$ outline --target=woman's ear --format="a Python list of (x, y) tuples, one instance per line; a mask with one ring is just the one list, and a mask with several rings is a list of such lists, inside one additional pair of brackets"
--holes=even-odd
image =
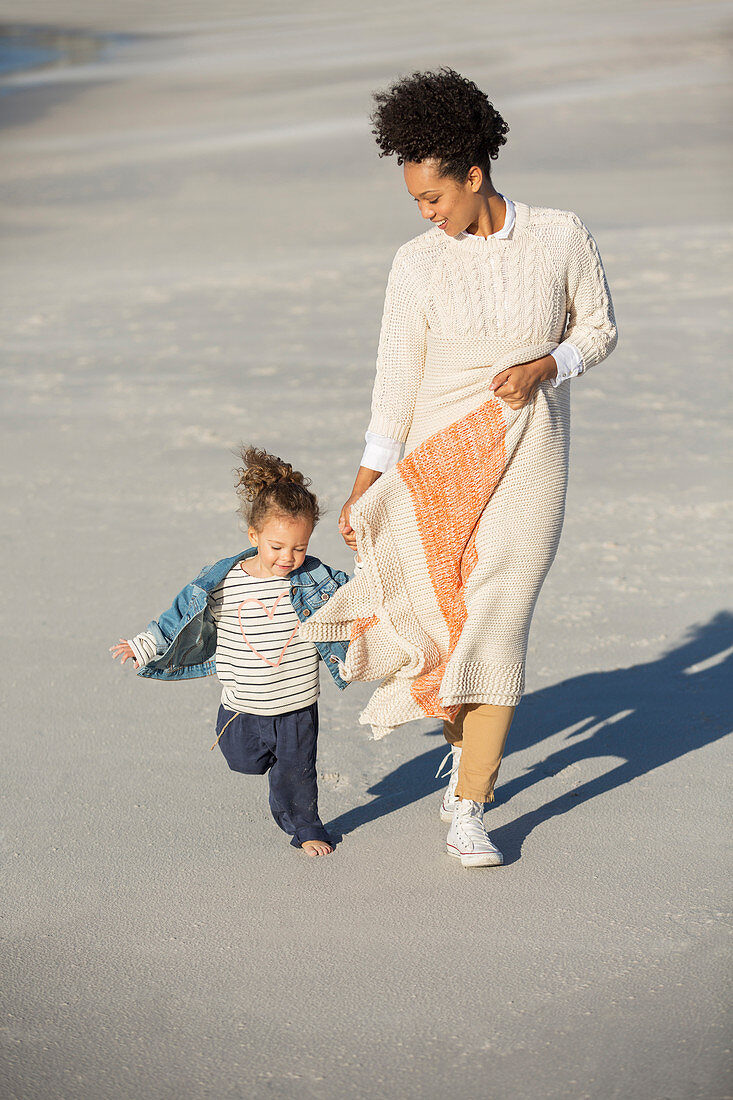
[(467, 178), (467, 181), (472, 191), (476, 193), (480, 190), (484, 180), (484, 174), (481, 168), (477, 166), (472, 166), (469, 170)]

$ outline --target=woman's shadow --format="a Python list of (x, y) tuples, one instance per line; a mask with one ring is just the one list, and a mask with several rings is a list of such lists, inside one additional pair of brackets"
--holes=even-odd
[[(517, 713), (509, 738), (507, 755), (536, 746), (536, 762), (522, 774), (497, 787), (497, 801), (507, 802), (515, 795), (580, 761), (596, 757), (620, 757), (620, 762), (600, 776), (565, 791), (538, 808), (491, 832), (509, 864), (519, 857), (523, 841), (537, 825), (716, 740), (729, 731), (732, 696), (731, 657), (733, 653), (733, 614), (721, 612), (705, 625), (693, 628), (685, 642), (658, 660), (624, 669), (586, 674), (527, 695)], [(368, 790), (374, 800), (345, 813), (327, 824), (328, 831), (336, 838), (437, 791), (447, 782), (434, 776), (447, 745), (442, 743), (395, 769)], [(542, 741), (553, 738), (553, 750), (543, 754)], [(425, 736), (440, 735), (438, 728)], [(555, 738), (563, 734), (559, 749)]]

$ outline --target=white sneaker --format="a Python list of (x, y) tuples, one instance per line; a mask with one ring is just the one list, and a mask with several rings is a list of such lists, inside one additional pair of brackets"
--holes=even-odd
[(446, 841), (448, 854), (460, 858), (463, 867), (480, 866), (494, 866), (503, 864), (503, 854), (492, 842), (483, 825), (483, 804), (466, 799), (459, 800), (453, 814), (451, 825)]
[(452, 822), (453, 812), (460, 800), (454, 795), (458, 780), (458, 772), (462, 748), (454, 745), (449, 750), (438, 768), (435, 778), (440, 778), (446, 763), (452, 757), (449, 783), (443, 795), (440, 810), (440, 816), (443, 821)]

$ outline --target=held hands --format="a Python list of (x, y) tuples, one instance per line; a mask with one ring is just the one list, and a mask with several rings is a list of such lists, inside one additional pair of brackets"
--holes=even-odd
[(338, 522), (339, 530), (347, 545), (353, 552), (357, 550), (356, 536), (350, 522), (350, 516), (351, 508), (360, 498), (380, 477), (381, 473), (360, 465), (350, 497), (343, 506)]
[(340, 514), (338, 523), (339, 531), (347, 545), (351, 550), (356, 551), (356, 538), (355, 533), (350, 524), (350, 514), (351, 506), (359, 499), (359, 495), (352, 495), (344, 505)]
[(557, 363), (553, 356), (547, 355), (540, 359), (511, 367), (502, 371), (494, 377), (488, 388), (514, 410), (522, 409), (531, 399), (535, 391), (541, 382), (555, 378), (557, 374)]
[(118, 656), (122, 656), (122, 666), (128, 659), (132, 660), (135, 669), (139, 668), (139, 664), (131, 647), (126, 639), (120, 639), (118, 643), (111, 647), (109, 651), (115, 660)]

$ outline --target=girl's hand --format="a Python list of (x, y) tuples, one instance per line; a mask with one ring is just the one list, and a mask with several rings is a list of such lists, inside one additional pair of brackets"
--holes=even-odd
[(120, 639), (119, 643), (111, 647), (109, 650), (115, 660), (118, 656), (122, 656), (122, 666), (130, 658), (133, 662), (135, 669), (139, 668), (139, 664), (131, 647), (126, 639)]
[(557, 373), (557, 363), (553, 356), (548, 355), (543, 358), (506, 369), (495, 376), (488, 388), (515, 410), (521, 409), (529, 402), (540, 383), (556, 377)]

